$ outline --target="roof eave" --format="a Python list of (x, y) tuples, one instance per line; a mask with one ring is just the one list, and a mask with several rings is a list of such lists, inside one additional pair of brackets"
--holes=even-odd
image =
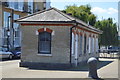
[(83, 24), (79, 23), (78, 24), (77, 22), (78, 26), (83, 27), (85, 27), (83, 28), (93, 32), (100, 34), (102, 34), (104, 32), (100, 30), (90, 26), (89, 25), (87, 26)]
[(75, 21), (18, 21), (14, 20), (14, 22), (22, 24), (54, 24), (52, 23), (57, 24), (63, 24), (61, 23), (68, 24), (75, 24)]

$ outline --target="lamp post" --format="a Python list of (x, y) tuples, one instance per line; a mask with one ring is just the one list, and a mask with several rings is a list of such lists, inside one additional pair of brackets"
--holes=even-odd
[(7, 49), (9, 52), (10, 44), (9, 40), (10, 34), (10, 30), (8, 28), (7, 33)]
[(14, 48), (14, 26), (13, 28), (14, 24), (13, 26), (14, 21), (13, 23), (14, 17), (14, 10), (12, 8), (11, 15), (11, 21), (10, 19), (11, 24), (10, 25), (11, 35), (13, 35), (11, 38), (13, 39), (11, 39), (12, 41), (12, 46), (11, 44), (12, 48)]
[(9, 30), (10, 26), (9, 28), (10, 24), (9, 25), (11, 16), (8, 16), (8, 21), (7, 34), (7, 49), (9, 52), (10, 44), (9, 40), (10, 34), (10, 28)]

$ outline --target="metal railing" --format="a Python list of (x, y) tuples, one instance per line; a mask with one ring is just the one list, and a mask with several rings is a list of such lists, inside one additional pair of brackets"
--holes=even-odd
[(111, 52), (109, 53), (105, 52), (99, 53), (99, 58), (106, 58), (115, 59), (119, 59), (120, 57), (120, 52), (119, 51), (117, 52)]

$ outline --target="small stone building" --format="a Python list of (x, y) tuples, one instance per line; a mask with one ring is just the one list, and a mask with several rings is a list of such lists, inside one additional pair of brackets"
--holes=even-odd
[(16, 20), (14, 21), (21, 24), (22, 36), (22, 52), (20, 66), (24, 66), (27, 67), (31, 66), (42, 67), (49, 67), (58, 68), (75, 66), (88, 60), (89, 57), (98, 57), (98, 35), (102, 33), (101, 31), (87, 24), (82, 21), (64, 13), (57, 9), (53, 8), (50, 9), (38, 12), (28, 16)]

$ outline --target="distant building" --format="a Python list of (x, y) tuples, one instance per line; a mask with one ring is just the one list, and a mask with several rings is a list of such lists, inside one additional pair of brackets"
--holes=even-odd
[(32, 14), (32, 13), (46, 9), (50, 8), (50, 2), (46, 2), (46, 0), (43, 0), (43, 2), (36, 2), (36, 0), (20, 0), (20, 3), (19, 0), (12, 0), (12, 3), (11, 0), (7, 0), (3, 2), (0, 2), (0, 20), (2, 20), (1, 24), (0, 25), (0, 34), (1, 32), (0, 39), (0, 47), (4, 47), (10, 49), (12, 49), (16, 47), (21, 47), (21, 31), (19, 26), (20, 25), (12, 22), (14, 21), (12, 20), (17, 19), (26, 15)]
[[(0, 15), (0, 46), (1, 48), (2, 44), (2, 29), (3, 23), (2, 25), (3, 16)], [(2, 13), (2, 2), (0, 2), (0, 14)]]
[(118, 37), (120, 41), (120, 1), (118, 3), (118, 27), (119, 25), (118, 30), (118, 35), (119, 37)]
[(71, 65), (76, 66), (79, 64), (88, 60), (88, 58), (93, 57), (98, 57), (98, 36), (103, 32), (87, 24), (82, 21), (64, 13), (57, 9), (53, 8), (47, 10), (38, 12), (28, 16), (26, 16), (16, 20), (16, 22), (20, 23), (21, 24), (22, 36), (22, 52), (20, 66), (39, 67), (47, 67), (51, 68), (51, 67), (55, 69), (56, 68), (64, 68), (71, 67)]

